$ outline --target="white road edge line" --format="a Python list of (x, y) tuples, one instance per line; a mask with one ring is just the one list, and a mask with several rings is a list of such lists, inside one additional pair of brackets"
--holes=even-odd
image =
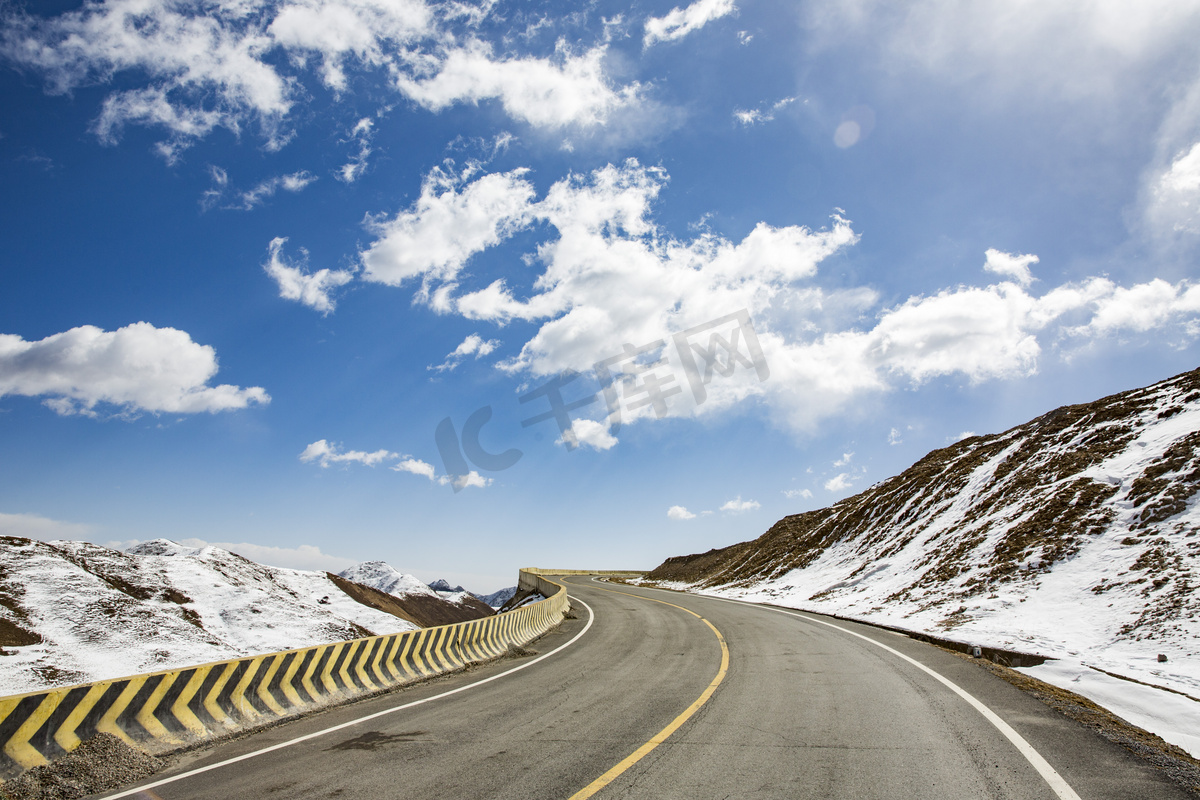
[(590, 629), (594, 620), (594, 612), (588, 604), (579, 598), (571, 598), (587, 608), (589, 619), (583, 629), (567, 642), (540, 656), (506, 671), (458, 688), (359, 718), (308, 734), (268, 747), (127, 790), (114, 794), (101, 796), (106, 800), (128, 797), (177, 781), (275, 751), (381, 717), (459, 693), (510, 675), (535, 664), (574, 644)]
[(923, 671), (947, 687), (973, 707), (1011, 742), (1041, 776), (1060, 800), (1081, 800), (1067, 782), (1041, 755), (1038, 751), (996, 713), (972, 695), (939, 673), (910, 657), (876, 640), (838, 625), (803, 614), (751, 602), (698, 594), (691, 594), (696, 597), (743, 605), (751, 605), (833, 628), (868, 642), (883, 649)]

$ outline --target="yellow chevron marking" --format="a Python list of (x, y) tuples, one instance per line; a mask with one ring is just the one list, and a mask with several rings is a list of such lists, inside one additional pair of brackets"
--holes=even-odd
[(328, 658), (321, 674), (321, 680), (326, 689), (327, 693), (331, 695), (336, 694), (338, 690), (331, 676), (333, 667), (337, 661), (339, 655), (345, 644), (344, 642), (333, 645)]
[(242, 717), (250, 719), (262, 716), (245, 697), (245, 693), (250, 686), (255, 674), (266, 656), (258, 656), (249, 663), (246, 671), (232, 693), (231, 699), (234, 706)]
[(420, 653), (424, 643), (427, 638), (431, 629), (423, 629), (418, 636), (412, 648), (411, 654), (412, 662), (423, 677), (434, 674), (434, 670), (430, 667), (425, 666), (425, 662)]
[[(16, 730), (4, 745), (4, 752), (14, 761), (26, 769), (48, 763), (46, 759), (36, 748), (29, 744), (29, 740), (45, 722), (62, 699), (63, 693), (51, 692), (46, 695), (30, 717)], [(9, 698), (4, 701), (3, 716), (7, 717), (15, 709), (21, 698)]]
[(403, 636), (403, 649), (398, 658), (398, 662), (410, 680), (415, 680), (419, 677), (418, 673), (414, 670), (411, 652), (420, 635), (416, 630)]
[(217, 722), (224, 724), (229, 722), (230, 718), (217, 702), (224, 687), (230, 679), (236, 667), (237, 662), (227, 662), (224, 666), (222, 673), (204, 700), (204, 707)]
[(130, 679), (128, 684), (105, 713), (97, 725), (97, 731), (113, 734), (131, 746), (137, 747), (135, 741), (129, 737), (127, 733), (118, 726), (116, 720), (133, 699), (146, 680), (148, 676), (137, 676)]
[(366, 673), (366, 668), (368, 665), (368, 656), (375, 639), (364, 641), (361, 649), (356, 659), (355, 670), (361, 681), (368, 691), (372, 691), (379, 688)]
[(153, 714), (170, 687), (179, 676), (178, 672), (172, 672), (164, 675), (137, 713), (135, 719), (156, 739), (173, 744), (180, 744), (179, 740), (169, 732)]
[(189, 707), (189, 703), (201, 687), (204, 681), (212, 670), (212, 666), (197, 668), (171, 707), (171, 713), (194, 737), (207, 737), (207, 730)]
[(271, 662), (267, 671), (258, 683), (257, 692), (258, 697), (273, 711), (280, 716), (286, 716), (285, 710), (280, 706), (278, 702), (269, 692), (269, 685), (278, 669), (285, 655), (281, 654), (277, 654), (271, 657)]
[(399, 633), (394, 635), (393, 641), (390, 647), (384, 662), (386, 669), (391, 673), (392, 683), (400, 681), (403, 677), (400, 670), (397, 669), (397, 655), (406, 637), (404, 633)]
[(357, 653), (362, 644), (362, 641), (354, 641), (349, 643), (349, 649), (339, 671), (345, 691), (352, 693), (357, 691), (350, 676), (349, 670), (351, 669)]
[(313, 656), (309, 662), (304, 675), (301, 681), (302, 685), (314, 703), (320, 702), (321, 696), (312, 683), (312, 678), (315, 670), (320, 661), (322, 655), (328, 646), (313, 647)]
[(54, 739), (63, 750), (69, 752), (78, 747), (81, 741), (75, 733), (76, 729), (111, 685), (111, 680), (93, 684), (85, 695), (75, 706), (54, 733)]
[(392, 639), (381, 643), (377, 650), (376, 655), (371, 665), (372, 670), (376, 677), (376, 682), (381, 686), (385, 686), (393, 682), (384, 672), (380, 667), (381, 662), (385, 653), (393, 646), (395, 635), (392, 635)]
[(291, 705), (295, 708), (302, 707), (307, 704), (301, 700), (292, 683), (297, 672), (304, 658), (304, 652), (297, 652), (281, 681), (281, 688), (285, 696)]
[(440, 628), (435, 630), (432, 640), (430, 650), (430, 655), (427, 660), (435, 672), (440, 674), (448, 668), (448, 663), (442, 651), (449, 632), (447, 628)]

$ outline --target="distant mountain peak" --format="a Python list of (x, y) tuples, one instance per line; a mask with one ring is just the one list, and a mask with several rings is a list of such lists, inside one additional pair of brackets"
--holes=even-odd
[(439, 592), (447, 592), (460, 593), (466, 591), (461, 585), (452, 587), (445, 579), (438, 579), (428, 584), (429, 588)]

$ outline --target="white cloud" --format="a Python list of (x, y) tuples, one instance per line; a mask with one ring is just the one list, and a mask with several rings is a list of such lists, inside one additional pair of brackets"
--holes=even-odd
[(444, 362), (439, 365), (426, 367), (427, 369), (439, 371), (453, 371), (465, 357), (473, 355), (476, 360), (492, 353), (502, 343), (498, 340), (485, 340), (477, 334), (470, 334), (457, 346), (455, 350), (448, 354)]
[(373, 452), (357, 451), (341, 451), (337, 445), (331, 444), (324, 438), (308, 445), (298, 458), (303, 462), (308, 463), (316, 461), (323, 469), (335, 464), (359, 463), (369, 466), (374, 466), (384, 461), (400, 458), (399, 454), (382, 449)]
[(887, 439), (888, 445), (897, 445), (902, 443), (902, 439), (900, 430), (893, 427), (890, 431)]
[(610, 433), (607, 424), (584, 418), (573, 420), (571, 428), (556, 442), (560, 444), (570, 443), (574, 445), (582, 444), (589, 446), (595, 450), (602, 451), (610, 449), (618, 443), (618, 439)]
[(318, 178), (305, 170), (290, 174), (268, 178), (249, 190), (241, 193), (240, 197), (241, 209), (249, 210), (261, 204), (268, 198), (272, 196), (280, 189), (293, 193), (299, 192), (312, 183)]
[(824, 483), (824, 487), (826, 491), (832, 492), (836, 492), (844, 490), (850, 487), (854, 483), (854, 478), (848, 473), (840, 473)]
[(0, 513), (0, 536), (9, 536), (49, 541), (58, 539), (67, 540), (83, 540), (96, 530), (91, 525), (57, 520), (30, 513)]
[(719, 510), (728, 512), (737, 513), (756, 510), (761, 508), (761, 504), (754, 500), (742, 500), (740, 494), (734, 499), (728, 501), (721, 506)]
[(1069, 328), (1067, 334), (1082, 337), (1104, 337), (1124, 332), (1143, 333), (1164, 328), (1174, 323), (1183, 322), (1188, 336), (1197, 336), (1195, 315), (1200, 314), (1200, 285), (1190, 285), (1184, 282), (1173, 285), (1159, 278), (1127, 288), (1117, 286), (1104, 279), (1093, 279), (1092, 286), (1099, 290), (1090, 304), (1096, 310), (1091, 320), (1085, 325)]
[(1008, 278), (1025, 287), (1029, 286), (1034, 279), (1029, 268), (1031, 264), (1039, 263), (1039, 258), (1033, 254), (1015, 255), (1003, 252), (993, 248), (986, 251), (985, 270)]
[(616, 90), (603, 75), (602, 62), (606, 49), (602, 44), (580, 55), (574, 54), (560, 41), (556, 58), (514, 57), (495, 58), (490, 45), (478, 40), (469, 40), (464, 45), (450, 49), (438, 60), (430, 76), (397, 75), (396, 86), (411, 100), (435, 112), (456, 104), (497, 99), (509, 116), (537, 127), (560, 129), (570, 126), (592, 126), (604, 124), (613, 112), (639, 103), (641, 87), (635, 83)]
[(675, 520), (687, 520), (696, 518), (697, 515), (691, 512), (685, 507), (678, 505), (670, 507), (667, 512), (668, 518)]
[(742, 30), (737, 32), (738, 39), (740, 44), (745, 45), (750, 44), (754, 37), (754, 36), (747, 31)]
[(853, 458), (854, 454), (853, 452), (843, 453), (841, 458), (834, 462), (833, 467), (840, 467), (848, 465)]
[[(537, 324), (516, 355), (499, 362), (502, 369), (536, 379), (569, 370), (590, 374), (596, 362), (623, 354), (625, 344), (649, 347), (665, 360), (651, 372), (676, 392), (656, 406), (619, 402), (623, 423), (654, 417), (710, 415), (760, 397), (781, 420), (804, 432), (831, 415), (842, 415), (868, 397), (950, 376), (970, 381), (1009, 380), (1035, 374), (1047, 350), (1087, 344), (1103, 336), (1176, 330), (1186, 337), (1200, 335), (1200, 288), (1157, 280), (1122, 288), (1100, 277), (1032, 293), (1024, 278), (1032, 256), (988, 256), (1007, 279), (985, 286), (959, 286), (880, 309), (876, 293), (867, 286), (826, 290), (812, 284), (822, 260), (853, 245), (858, 239), (849, 222), (836, 215), (825, 230), (758, 223), (738, 242), (701, 230), (692, 239), (677, 239), (657, 223), (652, 210), (669, 179), (664, 171), (631, 160), (556, 181), (539, 200), (521, 171), (450, 176), (438, 169), (425, 182), (420, 200), (393, 220), (374, 225), (380, 237), (362, 253), (364, 266), (382, 283), (421, 282), (415, 298), (439, 312), (503, 325), (518, 319)], [(694, 395), (672, 336), (741, 310), (748, 311), (770, 377), (763, 380), (754, 369), (725, 361), (720, 377), (713, 371), (702, 404)], [(467, 267), (471, 258), (521, 231), (535, 230), (540, 241), (527, 261), (533, 272), (527, 289)], [(631, 380), (615, 386), (627, 398), (638, 384)]]
[[(328, 572), (336, 573), (356, 564), (358, 561), (325, 553), (316, 545), (301, 545), (294, 547), (281, 547), (251, 543), (211, 542), (197, 538), (185, 538), (176, 542), (184, 547), (200, 549), (211, 546), (231, 552), (258, 563), (279, 568)], [(144, 542), (135, 540), (105, 542), (104, 546), (118, 550), (126, 550)]]
[(351, 140), (358, 145), (358, 152), (351, 156), (350, 160), (339, 169), (336, 174), (338, 179), (348, 184), (356, 181), (365, 173), (369, 156), (372, 152), (371, 143), (374, 130), (374, 123), (371, 118), (366, 117), (359, 120), (351, 131)]
[[(383, 84), (434, 111), (456, 104), (496, 99), (513, 118), (548, 128), (600, 125), (616, 110), (639, 103), (639, 85), (613, 86), (603, 73), (604, 46), (575, 55), (563, 44), (554, 58), (493, 54), (491, 44), (461, 34), (462, 23), (476, 28), (494, 5), (435, 4), (421, 0), (287, 0), (271, 4), (238, 0), (214, 3), (149, 3), (144, 0), (100, 0), (50, 18), (4, 9), (0, 55), (45, 77), (50, 91), (60, 93), (121, 77), (124, 88), (107, 95), (93, 129), (103, 142), (115, 143), (127, 123), (166, 129), (168, 138), (157, 147), (168, 160), (220, 126), (237, 135), (248, 123), (255, 122), (269, 149), (280, 149), (291, 137), (285, 126), (295, 106), (309, 101), (302, 80), (311, 66), (337, 98), (348, 92), (350, 70), (385, 74)], [(342, 180), (360, 176), (369, 149), (362, 139), (359, 154), (339, 171)]]
[[(643, 47), (649, 47), (660, 41), (667, 42), (677, 40), (701, 28), (709, 22), (736, 12), (736, 7), (733, 0), (697, 0), (684, 8), (676, 7), (662, 17), (651, 17), (646, 20), (643, 41)], [(748, 38), (742, 42), (748, 42)]]
[(1200, 233), (1200, 142), (1196, 142), (1185, 151), (1178, 154), (1167, 168), (1158, 175), (1151, 188), (1150, 202), (1146, 213), (1151, 223), (1160, 234)]
[(788, 490), (784, 490), (783, 494), (790, 499), (794, 499), (798, 498), (809, 499), (813, 497), (813, 493), (808, 489), (792, 489)]
[(143, 411), (177, 413), (214, 412), (244, 408), (252, 404), (267, 404), (271, 399), (261, 387), (242, 388), (225, 384), (214, 386), (207, 385), (219, 369), (214, 348), (193, 342), (186, 332), (140, 322), (109, 332), (88, 324), (35, 341), (26, 341), (18, 335), (0, 334), (0, 396), (13, 395), (48, 398), (43, 402), (58, 413), (94, 415), (97, 404), (107, 403), (129, 412)]
[(744, 110), (738, 109), (733, 112), (734, 118), (742, 124), (748, 126), (773, 121), (777, 112), (798, 100), (798, 96), (789, 96), (763, 108)]
[(1080, 0), (1049, 4), (1034, 0), (916, 0), (899, 6), (882, 0), (828, 0), (805, 6), (806, 24), (819, 35), (818, 44), (825, 47), (844, 46), (847, 40), (857, 40), (884, 59), (890, 70), (907, 67), (929, 72), (947, 81), (977, 88), (982, 81), (992, 91), (1012, 92), (1026, 107), (1032, 94), (1104, 97), (1120, 85), (1143, 90), (1140, 67), (1152, 65), (1162, 58), (1190, 53), (1200, 29), (1200, 15), (1192, 4), (1161, 0), (1130, 3), (1119, 0)]
[(432, 481), (435, 480), (435, 468), (430, 464), (421, 460), (409, 457), (402, 460), (397, 464), (389, 468), (394, 471), (407, 472), (425, 477)]
[[(288, 239), (279, 236), (270, 242), (268, 263), (263, 267), (268, 275), (277, 282), (281, 298), (297, 301), (325, 314), (332, 312), (336, 306), (330, 295), (331, 291), (350, 282), (355, 274), (351, 271), (345, 270), (333, 271), (327, 268), (311, 273), (301, 268), (287, 264), (282, 255), (282, 248)], [(307, 258), (307, 253), (302, 250), (302, 254)]]
[(962, 432), (953, 438), (952, 441), (957, 442), (965, 440), (977, 436), (976, 432), (968, 430)]
[(481, 476), (476, 470), (470, 470), (466, 475), (448, 476), (440, 476), (437, 481), (443, 485), (452, 485), (455, 489), (459, 490), (472, 487), (479, 488), (485, 488), (493, 483), (493, 479)]
[(453, 288), (460, 270), (470, 256), (498, 243), (525, 224), (534, 192), (532, 185), (523, 179), (526, 169), (483, 176), (460, 188), (461, 178), (437, 168), (423, 182), (420, 197), (410, 210), (399, 213), (394, 219), (374, 222), (370, 226), (379, 238), (361, 255), (366, 280), (395, 285), (417, 277), (422, 279), (421, 298), (427, 301), (433, 297), (430, 287), (439, 284)]

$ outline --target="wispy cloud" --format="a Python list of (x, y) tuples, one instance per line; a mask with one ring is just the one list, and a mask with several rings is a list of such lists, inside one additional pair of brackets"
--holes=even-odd
[(678, 40), (701, 28), (710, 22), (733, 13), (737, 10), (733, 0), (697, 0), (684, 8), (676, 7), (662, 17), (651, 17), (646, 20), (644, 28), (643, 46), (648, 48), (658, 42), (669, 42)]
[(0, 513), (0, 536), (9, 536), (48, 541), (60, 539), (67, 540), (79, 540), (87, 538), (95, 532), (95, 527), (91, 525), (57, 520), (31, 513)]
[[(333, 290), (350, 282), (354, 276), (354, 272), (349, 270), (331, 270), (327, 268), (311, 273), (300, 267), (287, 263), (282, 254), (282, 248), (288, 239), (279, 236), (270, 242), (268, 249), (268, 260), (263, 268), (279, 287), (280, 297), (299, 302), (326, 315), (335, 309), (335, 302), (330, 295)], [(307, 252), (301, 249), (302, 260), (307, 261)]]
[(478, 359), (491, 354), (502, 343), (498, 340), (484, 340), (479, 334), (470, 334), (457, 346), (455, 350), (448, 354), (442, 364), (428, 366), (427, 369), (441, 372), (454, 370), (466, 356), (473, 356)]

